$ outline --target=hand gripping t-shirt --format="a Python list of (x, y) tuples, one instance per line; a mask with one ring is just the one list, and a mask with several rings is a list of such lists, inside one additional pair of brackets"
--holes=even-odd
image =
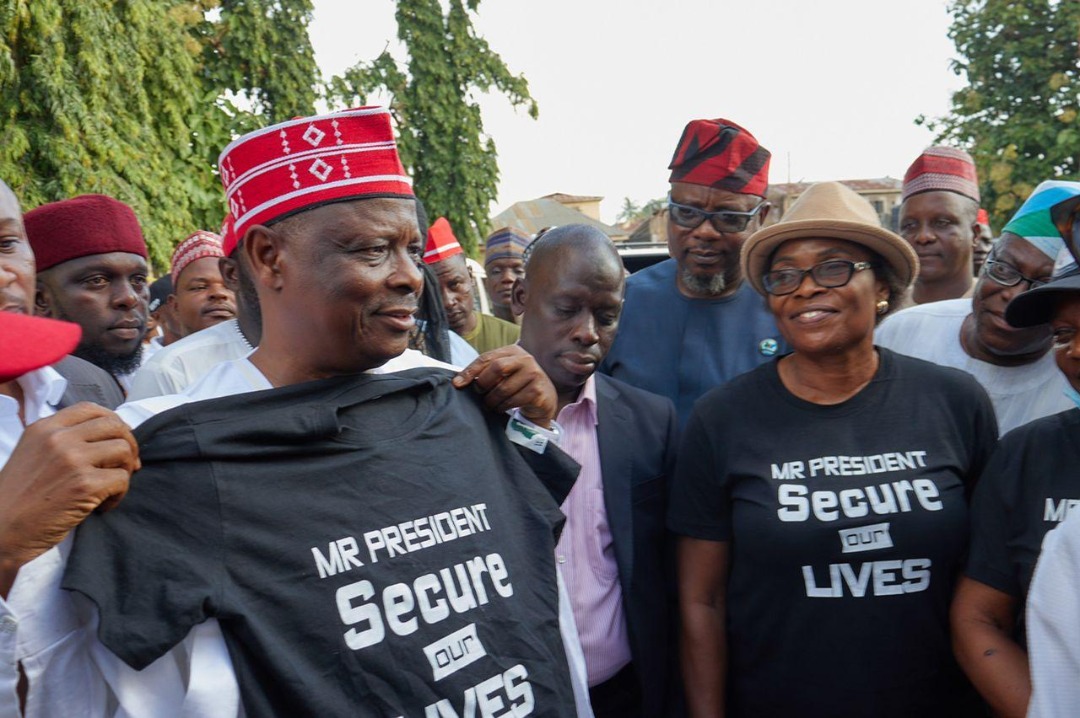
[(631, 385), (669, 398), (675, 403), (681, 427), (685, 425), (695, 401), (707, 391), (722, 384), (786, 351), (785, 344), (763, 299), (745, 281), (732, 295), (715, 299), (692, 299), (681, 295), (676, 285), (677, 262), (669, 259), (633, 274), (627, 281), (624, 306), (615, 340), (601, 367), (602, 372)]
[(974, 698), (951, 657), (947, 610), (967, 541), (967, 498), (998, 436), (993, 411), (985, 392), (968, 374), (881, 350), (879, 370), (865, 389), (841, 404), (825, 406), (800, 400), (783, 386), (773, 361), (704, 396), (696, 405), (680, 449), (669, 514), (669, 526), (678, 534), (706, 540), (730, 542), (730, 570), (727, 588), (728, 709), (731, 716), (869, 717), (964, 716)]
[[(219, 621), (236, 671), (247, 716), (563, 716), (575, 714), (574, 699), (559, 631), (554, 559), (555, 533), (563, 520), (556, 502), (505, 436), (502, 418), (483, 410), (474, 394), (452, 388), (449, 373), (426, 371), (339, 378), (186, 405), (148, 420), (135, 431), (143, 464), (121, 506), (80, 526), (63, 585), (84, 593), (99, 606), (101, 642), (134, 668), (142, 668), (183, 639), (193, 626), (212, 616)], [(574, 476), (578, 467), (563, 455), (563, 472)]]
[(1003, 436), (990, 458), (972, 502), (971, 549), (965, 575), (1018, 599), (1018, 625), (1022, 622), (1024, 602), (1044, 537), (1080, 505), (1080, 409), (1074, 408), (1027, 424)]

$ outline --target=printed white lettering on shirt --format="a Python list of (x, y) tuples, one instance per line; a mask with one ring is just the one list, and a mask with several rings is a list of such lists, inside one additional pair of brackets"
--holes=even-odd
[(835, 563), (828, 565), (828, 583), (819, 584), (813, 567), (804, 565), (802, 569), (807, 598), (841, 598), (845, 596), (845, 588), (848, 595), (858, 598), (869, 596), (886, 596), (920, 592), (929, 589), (931, 560), (925, 557), (915, 559), (878, 561), (859, 564)]
[[(380, 550), (385, 553), (384, 558), (393, 558), (491, 529), (485, 502), (459, 508), (416, 519), (363, 533), (363, 539), (371, 563), (378, 563)], [(326, 555), (317, 547), (310, 547), (320, 579), (325, 578), (365, 565), (359, 557), (360, 551), (356, 537), (348, 536), (329, 542)]]
[(1062, 499), (1056, 502), (1051, 498), (1045, 499), (1044, 521), (1049, 522), (1060, 522), (1064, 520), (1073, 509), (1080, 505), (1080, 499)]
[(889, 523), (879, 523), (860, 527), (847, 529), (842, 529), (838, 531), (843, 553), (854, 553), (889, 548), (893, 547)]
[(849, 456), (845, 455), (827, 456), (812, 458), (807, 461), (792, 461), (781, 464), (771, 464), (771, 477), (775, 480), (803, 479), (808, 477), (825, 476), (859, 476), (911, 470), (926, 467), (927, 451), (890, 452), (867, 456)]
[(943, 504), (939, 499), (940, 493), (936, 484), (930, 479), (915, 479), (911, 481), (903, 480), (871, 486), (853, 488), (840, 491), (820, 490), (811, 492), (807, 486), (796, 484), (785, 484), (778, 486), (778, 503), (782, 506), (776, 511), (780, 520), (786, 522), (806, 522), (812, 513), (820, 521), (829, 522), (837, 520), (841, 514), (848, 518), (862, 518), (870, 514), (885, 515), (910, 512), (913, 508), (912, 495), (916, 500), (918, 505), (929, 511), (943, 510)]
[(423, 651), (428, 660), (433, 672), (433, 680), (438, 681), (452, 674), (486, 655), (486, 651), (478, 637), (475, 624), (472, 623), (424, 647)]
[(492, 553), (484, 557), (478, 556), (438, 571), (419, 576), (411, 584), (395, 583), (382, 590), (381, 601), (375, 601), (376, 589), (370, 580), (362, 580), (337, 588), (336, 600), (341, 620), (346, 626), (355, 626), (343, 634), (346, 645), (353, 650), (360, 650), (380, 643), (386, 638), (386, 628), (398, 636), (410, 635), (419, 628), (418, 616), (428, 624), (435, 624), (449, 617), (452, 611), (460, 614), (489, 603), (493, 597), (488, 594), (488, 583), (498, 596), (509, 598), (514, 592), (506, 565), (500, 554)]
[(424, 718), (522, 718), (533, 713), (535, 706), (534, 698), (527, 671), (523, 665), (517, 664), (506, 671), (485, 680), (464, 692), (462, 710), (458, 712), (449, 699), (443, 699), (425, 708)]

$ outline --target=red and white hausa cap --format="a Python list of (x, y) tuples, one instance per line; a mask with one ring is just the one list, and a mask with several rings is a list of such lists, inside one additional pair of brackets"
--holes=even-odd
[(219, 169), (230, 213), (234, 220), (232, 230), (237, 241), (242, 240), (247, 228), (255, 224), (265, 224), (328, 203), (364, 197), (413, 198), (412, 187), (398, 156), (388, 109), (380, 107), (364, 107), (318, 116), (295, 119), (246, 134), (229, 144), (219, 156)]

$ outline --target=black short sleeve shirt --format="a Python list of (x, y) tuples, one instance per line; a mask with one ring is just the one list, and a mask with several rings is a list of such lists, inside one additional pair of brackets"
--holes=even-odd
[(252, 716), (332, 716), (573, 715), (574, 703), (559, 629), (554, 560), (555, 531), (563, 519), (555, 502), (503, 434), (505, 421), (481, 409), (473, 394), (452, 388), (448, 374), (420, 372), (329, 380), (188, 405), (146, 421), (137, 431), (144, 468), (133, 477), (130, 493), (115, 511), (89, 519), (78, 531), (63, 586), (84, 593), (99, 606), (101, 642), (136, 669), (145, 666), (182, 640), (193, 626), (211, 616), (219, 621), (235, 668), (246, 713)]
[(992, 407), (983, 389), (967, 374), (879, 349), (880, 369), (867, 387), (841, 405), (823, 406), (800, 400), (783, 387), (774, 361), (704, 395), (695, 407), (680, 449), (669, 514), (670, 528), (684, 536), (731, 543), (727, 591), (728, 709), (735, 716), (963, 716), (971, 695), (952, 660), (947, 625), (948, 603), (967, 545), (967, 497), (985, 463), (998, 433)]

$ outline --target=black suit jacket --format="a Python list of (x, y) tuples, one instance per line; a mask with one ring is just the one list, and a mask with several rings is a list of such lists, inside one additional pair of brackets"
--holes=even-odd
[(98, 367), (74, 356), (70, 355), (51, 366), (67, 380), (67, 388), (57, 408), (67, 407), (82, 401), (87, 401), (113, 410), (125, 400), (119, 385), (111, 375)]
[(633, 663), (641, 683), (643, 715), (649, 717), (678, 713), (680, 701), (672, 697), (680, 693), (676, 654), (673, 552), (666, 524), (668, 482), (674, 468), (678, 426), (675, 408), (670, 400), (596, 373), (597, 431), (606, 513), (613, 540)]

